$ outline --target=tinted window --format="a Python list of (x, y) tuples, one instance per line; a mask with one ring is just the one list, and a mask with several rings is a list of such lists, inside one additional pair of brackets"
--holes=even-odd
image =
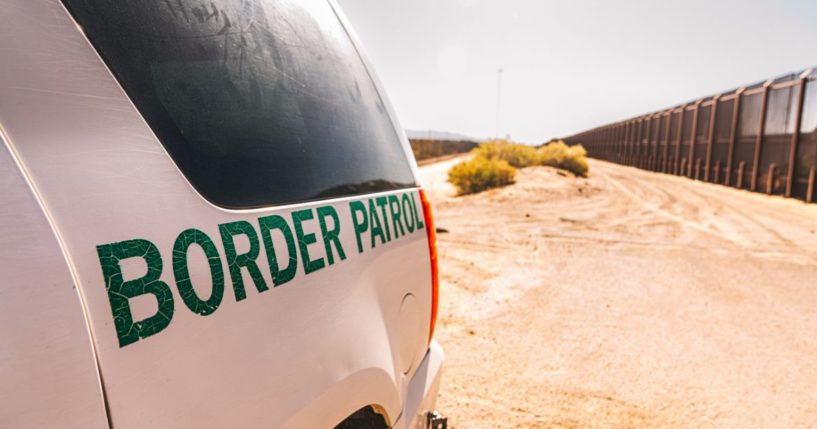
[(375, 87), (349, 38), (326, 0), (265, 1), (261, 0), (147, 0), (133, 1), (63, 0), (189, 181), (208, 199), (218, 205), (235, 208), (254, 207), (414, 186), (414, 179), (404, 151)]

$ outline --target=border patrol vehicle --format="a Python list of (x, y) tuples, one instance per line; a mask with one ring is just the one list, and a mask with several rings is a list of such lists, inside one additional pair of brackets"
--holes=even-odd
[(437, 305), (437, 274), (433, 221), (407, 141), (349, 26), (332, 0), (0, 0), (0, 332), (0, 428), (419, 428), (444, 426), (445, 420), (433, 412), (444, 355), (432, 338)]

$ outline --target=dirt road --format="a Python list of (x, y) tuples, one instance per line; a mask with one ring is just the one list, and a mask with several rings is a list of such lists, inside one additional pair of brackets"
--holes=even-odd
[(817, 206), (594, 161), (587, 180), (562, 175), (547, 167), (522, 169), (514, 186), (465, 197), (455, 197), (444, 176), (456, 159), (420, 168), (434, 206), (437, 225), (450, 231), (439, 235), (442, 283), (440, 317), (436, 336), (447, 352), (439, 405), (455, 428), (817, 428)]

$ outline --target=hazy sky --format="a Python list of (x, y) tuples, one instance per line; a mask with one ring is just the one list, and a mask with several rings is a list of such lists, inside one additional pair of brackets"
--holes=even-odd
[(741, 1), (691, 0), (664, 1), (490, 0), (338, 0), (359, 36), (384, 85), (404, 127), (419, 130), (431, 129), (455, 132), (484, 138), (496, 133), (497, 68), (503, 68), (500, 135), (509, 134), (515, 139), (533, 143), (655, 110), (772, 76), (817, 65), (817, 0)]

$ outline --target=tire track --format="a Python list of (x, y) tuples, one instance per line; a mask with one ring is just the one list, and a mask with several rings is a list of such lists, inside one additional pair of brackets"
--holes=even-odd
[(817, 207), (671, 176), (591, 160), (591, 176), (584, 179), (561, 175), (546, 167), (520, 169), (516, 185), (459, 198), (445, 184), (445, 167), (419, 169), (431, 174), (436, 224), (450, 232), (438, 236), (441, 277), (437, 337), (447, 351), (438, 408), (449, 416), (450, 428), (588, 428), (811, 427), (817, 408), (817, 339), (812, 334), (817, 328), (814, 255), (817, 251)]

